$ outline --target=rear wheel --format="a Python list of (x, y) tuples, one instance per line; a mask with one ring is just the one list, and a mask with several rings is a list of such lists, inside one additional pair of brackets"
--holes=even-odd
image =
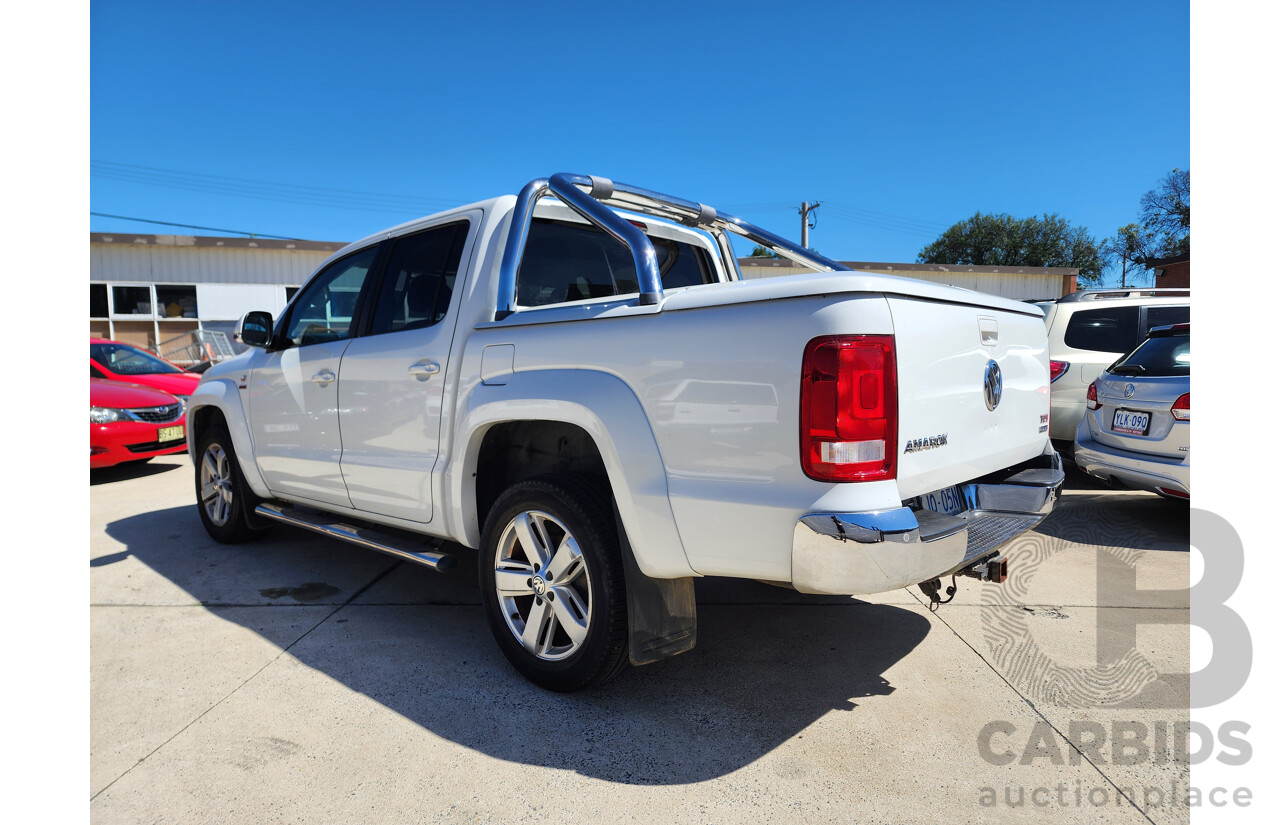
[(589, 479), (551, 475), (518, 482), (501, 495), (489, 513), (483, 532), (479, 568), (481, 594), (492, 633), (505, 656), (526, 678), (548, 689), (567, 692), (604, 684), (627, 666), (627, 610), (623, 568), (615, 524), (607, 502)]
[(250, 528), (246, 516), (246, 508), (256, 506), (257, 500), (244, 482), (228, 432), (222, 422), (215, 422), (203, 428), (198, 436), (195, 465), (195, 486), (199, 515), (206, 530), (212, 538), (223, 543), (241, 543), (259, 532)]

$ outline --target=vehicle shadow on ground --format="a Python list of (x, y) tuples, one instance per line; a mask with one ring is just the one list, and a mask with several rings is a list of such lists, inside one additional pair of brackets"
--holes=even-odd
[(182, 466), (177, 464), (146, 462), (129, 462), (105, 468), (90, 469), (90, 486), (112, 483), (145, 477), (175, 470)]
[(1190, 525), (1189, 508), (1186, 503), (1139, 491), (1090, 494), (1090, 488), (1077, 488), (1076, 499), (1087, 499), (1087, 506), (1056, 508), (1036, 529), (1036, 533), (1059, 541), (1134, 550), (1176, 552), (1190, 552)]
[[(212, 613), (267, 637), (307, 667), (378, 702), (427, 731), (490, 756), (514, 762), (568, 770), (609, 781), (643, 785), (683, 784), (725, 776), (763, 757), (832, 711), (857, 713), (866, 700), (894, 692), (884, 673), (923, 642), (932, 625), (919, 611), (846, 599), (814, 598), (755, 583), (717, 580), (699, 590), (699, 644), (692, 652), (648, 667), (631, 669), (605, 688), (569, 695), (550, 693), (527, 683), (501, 658), (477, 602), (474, 553), (458, 547), (461, 565), (448, 578), (356, 548), (281, 527), (255, 543), (231, 547), (206, 543), (193, 507), (147, 513), (110, 523), (106, 532), (127, 547), (120, 557), (132, 556), (206, 605)], [(262, 618), (263, 609), (244, 610), (245, 602), (270, 603), (258, 595), (282, 581), (315, 582), (317, 558), (340, 554), (367, 565), (366, 582), (350, 593), (311, 588), (325, 596), (309, 603), (341, 605), (360, 595), (295, 644)], [(869, 719), (866, 738), (841, 745), (849, 758), (887, 746)], [(283, 707), (302, 676), (284, 667), (265, 672), (258, 679), (276, 679)], [(183, 541), (156, 541), (174, 530), (184, 530)], [(218, 585), (205, 572), (212, 563), (221, 571)]]

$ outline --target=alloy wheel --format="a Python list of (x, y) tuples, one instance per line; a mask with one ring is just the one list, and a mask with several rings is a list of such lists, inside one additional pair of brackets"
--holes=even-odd
[(529, 654), (547, 661), (557, 661), (569, 657), (583, 645), (589, 631), (592, 593), (586, 563), (577, 541), (561, 521), (543, 511), (524, 511), (517, 514), (504, 529), (498, 542), (495, 558), (495, 589), (507, 627)]
[(201, 503), (209, 520), (218, 526), (226, 525), (230, 517), (233, 499), (233, 491), (228, 457), (219, 444), (208, 444), (201, 461), (200, 470), (200, 493)]

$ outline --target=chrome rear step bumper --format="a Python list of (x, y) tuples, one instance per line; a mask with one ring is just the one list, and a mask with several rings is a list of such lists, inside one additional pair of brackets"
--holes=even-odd
[(264, 502), (256, 507), (254, 514), (273, 521), (298, 527), (343, 541), (391, 555), (442, 572), (452, 569), (458, 561), (453, 555), (423, 549), (421, 543), (391, 535), (367, 527), (329, 521), (329, 517), (322, 513), (298, 510), (290, 506)]
[(1002, 474), (959, 485), (968, 509), (954, 516), (908, 506), (866, 513), (810, 513), (799, 520), (793, 532), (793, 585), (799, 592), (856, 595), (883, 592), (949, 575), (983, 560), (1022, 534), (1038, 525), (1052, 510), (1060, 494), (1064, 474), (1056, 452)]

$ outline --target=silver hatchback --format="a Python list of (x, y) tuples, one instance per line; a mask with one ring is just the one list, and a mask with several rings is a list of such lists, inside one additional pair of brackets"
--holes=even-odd
[(1106, 369), (1087, 389), (1085, 417), (1077, 429), (1074, 460), (1082, 471), (1106, 481), (1181, 499), (1190, 499), (1190, 323), (1155, 328), (1138, 347)]

